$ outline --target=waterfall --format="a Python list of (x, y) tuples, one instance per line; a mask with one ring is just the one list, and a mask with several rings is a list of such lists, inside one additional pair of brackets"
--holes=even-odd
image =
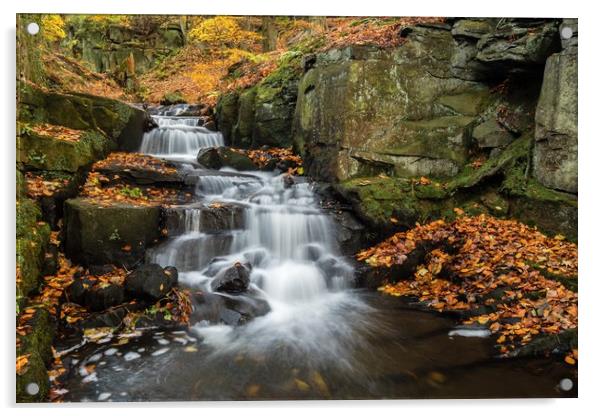
[[(362, 310), (358, 300), (349, 294), (354, 272), (352, 267), (339, 255), (333, 222), (319, 207), (317, 199), (311, 185), (299, 178), (292, 185), (285, 183), (284, 176), (271, 172), (241, 172), (225, 169), (219, 171), (199, 169), (195, 193), (197, 201), (189, 205), (171, 208), (168, 215), (175, 216), (168, 241), (149, 251), (147, 261), (178, 268), (181, 283), (204, 293), (213, 293), (211, 283), (219, 273), (239, 261), (251, 269), (249, 292), (238, 296), (259, 296), (269, 303), (271, 310), (266, 316), (256, 318), (235, 334), (232, 328), (201, 323), (196, 326), (197, 333), (210, 343), (227, 343), (229, 348), (269, 346), (271, 342), (300, 343), (295, 334), (313, 334), (314, 338), (306, 344), (314, 348), (321, 348), (337, 339), (342, 342), (353, 343), (340, 334), (346, 330), (332, 323), (340, 320), (328, 314), (340, 314), (342, 308)], [(223, 145), (222, 135), (194, 126), (195, 118), (159, 115), (155, 117), (159, 126), (145, 136), (141, 151), (169, 158), (177, 158), (183, 155), (194, 156), (200, 147)], [(262, 342), (249, 342), (249, 337), (254, 338), (262, 333)], [(340, 350), (340, 345), (331, 346), (332, 351)], [(220, 296), (232, 296), (224, 293), (215, 293)]]
[(200, 117), (178, 117), (176, 113), (184, 111), (184, 109), (168, 111), (176, 115), (153, 115), (152, 118), (157, 123), (158, 127), (144, 134), (140, 151), (142, 153), (148, 154), (173, 160), (194, 161), (200, 149), (204, 148), (224, 146), (224, 142), (221, 133), (217, 132), (213, 132), (205, 128), (199, 126)]

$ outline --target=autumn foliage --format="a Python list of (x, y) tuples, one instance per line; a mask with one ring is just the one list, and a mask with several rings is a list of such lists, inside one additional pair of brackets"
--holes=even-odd
[(459, 311), (468, 317), (464, 323), (484, 325), (497, 336), (501, 353), (508, 353), (517, 347), (528, 343), (541, 334), (554, 334), (577, 327), (577, 298), (576, 287), (578, 258), (576, 245), (565, 240), (563, 236), (548, 237), (532, 228), (513, 220), (503, 220), (483, 215), (474, 217), (461, 215), (451, 223), (439, 220), (395, 235), (381, 243), (357, 254), (357, 259), (371, 266), (395, 270), (395, 266), (402, 265), (419, 249), (427, 248), (424, 259), (411, 276), (389, 275), (390, 282), (383, 285), (380, 290), (393, 296), (410, 296), (438, 311)]

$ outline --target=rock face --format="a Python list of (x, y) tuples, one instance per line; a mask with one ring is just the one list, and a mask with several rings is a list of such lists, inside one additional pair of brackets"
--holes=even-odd
[(68, 256), (84, 265), (97, 264), (113, 264), (131, 267), (142, 259), (146, 248), (160, 237), (160, 230), (161, 224), (160, 217), (161, 211), (160, 207), (117, 204), (109, 206), (102, 206), (83, 198), (77, 198), (65, 201), (65, 251)]
[(216, 108), (216, 115), (218, 126), (228, 144), (232, 146), (247, 148), (257, 148), (264, 145), (282, 147), (289, 147), (292, 143), (292, 122), (297, 98), (298, 82), (301, 72), (301, 54), (297, 52), (291, 52), (283, 57), (278, 70), (271, 74), (255, 86), (244, 91), (227, 94), (220, 98)]
[(70, 38), (77, 41), (76, 45), (73, 50), (74, 55), (88, 62), (96, 72), (116, 73), (123, 67), (125, 62), (130, 61), (129, 66), (133, 67), (135, 74), (140, 74), (150, 69), (159, 57), (166, 55), (170, 50), (183, 46), (184, 42), (184, 37), (179, 25), (171, 23), (149, 30), (116, 23), (103, 29), (98, 26), (91, 26), (79, 21), (71, 21), (68, 30)]
[(469, 142), (469, 127), (490, 99), (490, 91), (485, 85), (452, 77), (450, 61), (455, 45), (450, 31), (421, 28), (417, 28), (410, 33), (405, 45), (389, 52), (369, 47), (349, 47), (318, 55), (315, 65), (303, 77), (300, 83), (295, 119), (295, 147), (303, 155), (309, 175), (325, 180), (345, 180), (355, 176), (366, 176), (383, 172), (399, 176), (427, 175), (438, 176), (454, 176), (466, 162)]
[(551, 188), (573, 193), (577, 193), (578, 187), (577, 142), (578, 73), (576, 27), (572, 43), (559, 53), (554, 54), (547, 59), (541, 91), (536, 114), (535, 142), (533, 162), (535, 177), (544, 185)]

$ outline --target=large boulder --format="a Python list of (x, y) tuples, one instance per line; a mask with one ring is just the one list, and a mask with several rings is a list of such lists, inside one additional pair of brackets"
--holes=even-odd
[(147, 115), (143, 110), (118, 100), (79, 93), (61, 93), (44, 91), (30, 84), (18, 83), (18, 120), (25, 124), (37, 124), (46, 123), (52, 125), (63, 126), (73, 129), (85, 131), (89, 134), (100, 132), (105, 138), (101, 146), (97, 145), (96, 149), (104, 149), (103, 153), (116, 148), (133, 151), (139, 148), (147, 123)]
[(159, 300), (167, 295), (173, 287), (177, 285), (178, 279), (178, 275), (177, 270), (173, 267), (168, 267), (164, 268), (157, 264), (147, 264), (139, 267), (127, 276), (125, 280), (125, 289), (128, 294), (134, 298), (147, 299), (153, 301)]
[(73, 130), (81, 137), (76, 141), (63, 140), (47, 133), (39, 133), (25, 126), (21, 126), (17, 140), (17, 162), (27, 168), (54, 171), (59, 171), (75, 173), (82, 167), (90, 165), (95, 161), (104, 157), (113, 146), (109, 139), (98, 131), (86, 130)]
[(253, 296), (224, 296), (214, 293), (205, 293), (197, 292), (193, 294), (192, 300), (194, 307), (191, 317), (191, 323), (202, 321), (214, 323), (220, 323), (228, 325), (241, 325), (246, 323), (252, 319), (267, 314), (270, 310), (269, 304), (263, 299)]
[(349, 47), (318, 54), (315, 65), (307, 71), (300, 82), (295, 118), (295, 147), (304, 159), (307, 173), (317, 179), (342, 181), (354, 177), (383, 173), (400, 176), (426, 175), (443, 177), (455, 175), (467, 160), (470, 126), (489, 100), (490, 90), (483, 84), (454, 78), (451, 73), (451, 58), (455, 43), (449, 31), (418, 27), (412, 30), (403, 46), (390, 50), (383, 50), (371, 47)]
[(536, 125), (535, 132), (535, 143), (533, 159), (534, 175), (544, 185), (551, 188), (573, 193), (578, 193), (578, 118), (577, 114), (578, 106), (578, 64), (577, 49), (572, 47), (549, 57), (546, 64), (543, 81), (535, 118)]
[(161, 226), (161, 208), (157, 206), (138, 206), (115, 203), (109, 206), (104, 206), (85, 198), (76, 198), (65, 201), (65, 218), (64, 222), (65, 240), (65, 251), (70, 258), (84, 265), (97, 264), (110, 264), (123, 265), (130, 267), (143, 259), (146, 248), (159, 239)]

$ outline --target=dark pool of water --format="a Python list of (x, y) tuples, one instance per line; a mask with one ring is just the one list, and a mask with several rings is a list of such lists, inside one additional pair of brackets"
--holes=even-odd
[[(232, 400), (461, 398), (577, 397), (577, 368), (568, 365), (558, 358), (525, 359), (494, 359), (494, 337), (480, 338), (448, 335), (457, 322), (437, 314), (409, 309), (403, 300), (369, 292), (360, 292), (356, 295), (371, 308), (366, 318), (373, 323), (368, 330), (351, 331), (341, 322), (345, 337), (344, 346), (325, 342), (312, 349), (303, 348), (310, 334), (302, 333), (298, 341), (275, 343), (266, 349), (220, 347), (208, 344), (193, 333), (162, 333), (148, 334), (124, 345), (90, 344), (70, 354), (69, 360), (78, 360), (70, 369), (64, 388), (69, 389), (65, 401), (151, 401)], [(570, 379), (574, 385), (568, 392), (558, 386), (562, 379)], [(92, 376), (82, 369), (82, 364), (96, 364)], [(250, 344), (255, 342), (252, 337), (244, 339)]]

